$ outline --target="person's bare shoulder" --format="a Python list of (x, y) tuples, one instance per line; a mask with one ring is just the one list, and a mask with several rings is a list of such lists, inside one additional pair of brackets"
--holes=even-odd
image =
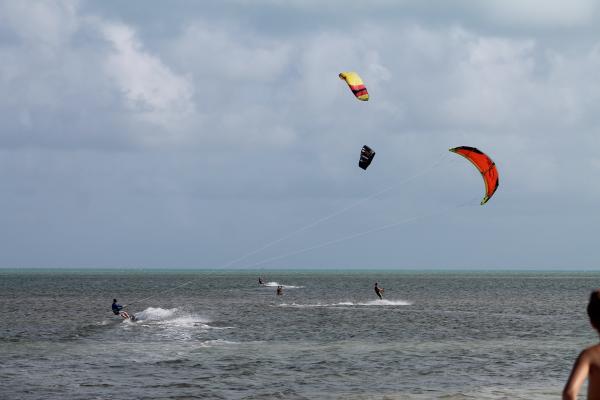
[(582, 363), (588, 372), (588, 391), (587, 398), (593, 400), (600, 400), (600, 344), (585, 348), (580, 357), (582, 362)]
[(592, 366), (597, 368), (600, 367), (600, 344), (596, 344), (587, 348), (581, 352), (580, 358), (584, 359)]
[(599, 355), (600, 357), (600, 343), (589, 347), (588, 347), (581, 352), (584, 353), (588, 356), (592, 356)]

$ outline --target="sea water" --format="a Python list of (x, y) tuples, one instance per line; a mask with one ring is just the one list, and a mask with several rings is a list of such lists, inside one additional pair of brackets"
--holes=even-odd
[[(210, 271), (0, 270), (0, 399), (461, 399), (557, 399), (580, 349), (599, 341), (587, 320), (585, 309), (590, 290), (600, 285), (600, 273), (527, 272), (264, 271)], [(115, 297), (138, 317), (134, 322), (113, 315), (109, 307)], [(384, 299), (380, 301), (372, 288), (375, 281), (385, 288)], [(279, 284), (284, 286), (282, 297), (275, 294)], [(267, 284), (258, 285), (259, 274)]]

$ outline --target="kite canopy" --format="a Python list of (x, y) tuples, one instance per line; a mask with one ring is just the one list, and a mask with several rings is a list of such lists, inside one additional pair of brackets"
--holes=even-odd
[(359, 167), (365, 170), (367, 169), (367, 168), (371, 163), (376, 153), (368, 146), (366, 145), (361, 149), (361, 153), (359, 161)]
[(467, 146), (461, 146), (450, 149), (449, 151), (459, 154), (469, 160), (480, 172), (484, 181), (486, 189), (485, 195), (481, 202), (482, 206), (493, 196), (499, 185), (499, 176), (494, 162), (485, 154), (476, 148)]
[(365, 86), (362, 80), (359, 75), (355, 72), (341, 72), (339, 75), (340, 79), (345, 80), (349, 87), (356, 97), (358, 99), (364, 101), (368, 101), (369, 95)]

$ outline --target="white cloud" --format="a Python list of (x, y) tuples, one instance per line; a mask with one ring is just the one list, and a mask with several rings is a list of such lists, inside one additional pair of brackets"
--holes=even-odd
[(225, 24), (221, 25), (200, 20), (196, 20), (192, 23), (188, 24), (179, 37), (169, 44), (167, 51), (177, 63), (178, 67), (194, 75), (199, 80), (214, 81), (218, 79), (225, 79), (235, 85), (258, 82), (267, 84), (280, 79), (288, 66), (292, 48), (290, 44), (284, 41), (271, 38), (258, 36), (252, 32), (243, 31), (238, 28)]
[(113, 47), (113, 51), (109, 55), (106, 61), (107, 73), (115, 79), (127, 99), (127, 103), (132, 111), (150, 122), (161, 124), (167, 127), (174, 125), (178, 119), (184, 118), (193, 112), (194, 106), (192, 101), (193, 87), (187, 78), (177, 75), (157, 57), (143, 50), (143, 46), (137, 38), (134, 31), (127, 26), (110, 23), (106, 23), (101, 26), (102, 31)]
[(449, 78), (454, 80), (456, 91), (445, 100), (442, 107), (452, 125), (491, 128), (497, 128), (509, 126), (516, 122), (522, 122), (519, 103), (530, 95), (530, 88), (534, 83), (531, 78), (534, 65), (532, 53), (534, 48), (533, 41), (524, 41), (475, 37), (471, 35), (462, 35), (458, 54), (463, 54), (465, 59), (455, 59), (456, 64), (451, 66)]

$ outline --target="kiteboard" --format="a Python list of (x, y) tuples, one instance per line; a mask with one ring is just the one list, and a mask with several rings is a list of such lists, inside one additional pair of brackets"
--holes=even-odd
[(120, 311), (122, 312), (119, 312), (119, 316), (120, 316), (124, 319), (128, 319), (132, 321), (134, 321), (136, 320), (136, 316), (133, 314), (131, 314), (131, 315), (124, 311)]

